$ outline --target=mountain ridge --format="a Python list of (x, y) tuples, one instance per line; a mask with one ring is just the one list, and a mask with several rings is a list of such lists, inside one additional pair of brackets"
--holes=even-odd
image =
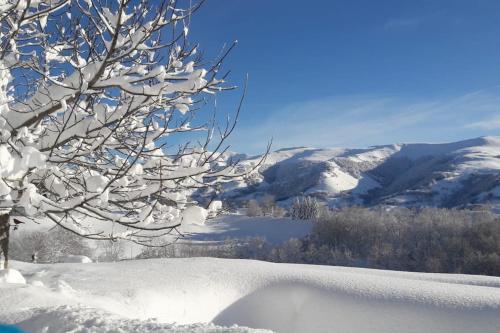
[[(284, 148), (271, 152), (258, 170), (243, 178), (225, 185), (224, 197), (229, 200), (243, 201), (267, 195), (272, 195), (284, 204), (290, 203), (295, 196), (308, 195), (316, 197), (332, 206), (357, 205), (377, 205), (459, 207), (477, 204), (500, 204), (500, 137), (484, 136), (476, 138), (446, 143), (410, 143), (379, 145), (366, 148), (323, 148), (301, 147)], [(258, 162), (262, 156), (244, 157), (240, 155), (242, 159), (240, 163), (242, 167), (250, 167)]]

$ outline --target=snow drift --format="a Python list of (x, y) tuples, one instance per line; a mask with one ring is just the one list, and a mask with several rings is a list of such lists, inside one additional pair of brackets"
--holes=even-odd
[(91, 263), (92, 261), (91, 259), (86, 256), (82, 255), (66, 255), (61, 258), (60, 262), (65, 263)]
[[(104, 264), (68, 264), (38, 265), (14, 262), (13, 266), (24, 274), (29, 285), (0, 284), (0, 321), (17, 324), (33, 332), (40, 332), (51, 325), (70, 322), (100, 333), (96, 327), (119, 328), (124, 331), (146, 331), (143, 325), (149, 325), (151, 331), (184, 332), (181, 327), (192, 327), (194, 332), (213, 332), (233, 325), (233, 332), (252, 332), (242, 326), (272, 330), (278, 332), (427, 332), (498, 332), (500, 325), (500, 278), (495, 277), (415, 273), (336, 267), (268, 263), (255, 261), (196, 258), (184, 259), (141, 260)], [(31, 281), (39, 281), (35, 286)]]
[(16, 270), (12, 269), (0, 269), (0, 283), (8, 283), (25, 284), (26, 282), (25, 278), (23, 277), (21, 273)]

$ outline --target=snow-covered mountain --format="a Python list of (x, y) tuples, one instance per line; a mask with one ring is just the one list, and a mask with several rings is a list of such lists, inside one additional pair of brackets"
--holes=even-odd
[[(283, 149), (270, 153), (258, 171), (240, 180), (234, 181), (226, 185), (225, 197), (235, 200), (244, 200), (270, 193), (278, 200), (288, 200), (299, 195), (314, 195), (334, 205), (371, 205), (380, 204), (414, 206), (427, 205), (445, 207), (457, 207), (480, 203), (500, 204), (500, 137), (481, 137), (463, 141), (441, 144), (398, 144), (372, 147), (364, 149), (330, 148), (293, 148)], [(241, 165), (247, 167), (258, 163), (260, 156), (243, 158)]]

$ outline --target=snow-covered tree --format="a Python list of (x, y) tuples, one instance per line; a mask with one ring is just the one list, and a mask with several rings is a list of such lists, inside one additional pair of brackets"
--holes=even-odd
[(320, 206), (318, 202), (315, 198), (308, 196), (303, 197), (299, 197), (295, 198), (294, 202), (291, 209), (291, 217), (295, 219), (305, 220), (310, 219), (315, 219), (319, 217), (320, 211)]
[[(225, 74), (220, 71), (222, 62), (234, 45), (224, 49), (220, 57), (212, 62), (205, 62), (187, 38), (191, 16), (201, 3), (186, 2), (184, 7), (175, 0), (0, 0), (0, 209), (0, 225), (9, 223), (13, 216), (49, 219), (66, 230), (91, 239), (126, 239), (147, 245), (152, 239), (175, 231), (182, 221), (184, 207), (192, 205), (190, 194), (198, 188), (212, 185), (234, 175), (234, 167), (225, 163), (221, 157), (226, 139), (234, 129), (238, 113), (220, 129), (213, 120), (200, 122), (199, 113), (206, 96), (232, 87), (224, 86)], [(0, 227), (4, 241), (8, 243), (8, 228)]]

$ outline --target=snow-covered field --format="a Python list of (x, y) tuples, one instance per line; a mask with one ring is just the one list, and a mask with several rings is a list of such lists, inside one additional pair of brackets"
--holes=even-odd
[(80, 264), (33, 264), (13, 262), (12, 267), (20, 271), (27, 280), (27, 284), (0, 283), (0, 322), (14, 323), (29, 332), (259, 332), (245, 327), (283, 332), (427, 332), (500, 332), (500, 278), (493, 277), (399, 272), (337, 267), (266, 263), (257, 261), (198, 258), (123, 261), (118, 263)]
[(207, 221), (201, 225), (193, 224), (186, 224), (182, 225), (181, 230), (184, 235), (183, 239), (189, 241), (222, 241), (228, 239), (241, 239), (257, 237), (264, 237), (269, 243), (276, 244), (280, 244), (287, 241), (291, 238), (302, 238), (310, 233), (312, 226), (312, 221), (295, 220), (288, 218), (256, 217), (250, 217), (232, 214), (233, 215), (223, 215)]

